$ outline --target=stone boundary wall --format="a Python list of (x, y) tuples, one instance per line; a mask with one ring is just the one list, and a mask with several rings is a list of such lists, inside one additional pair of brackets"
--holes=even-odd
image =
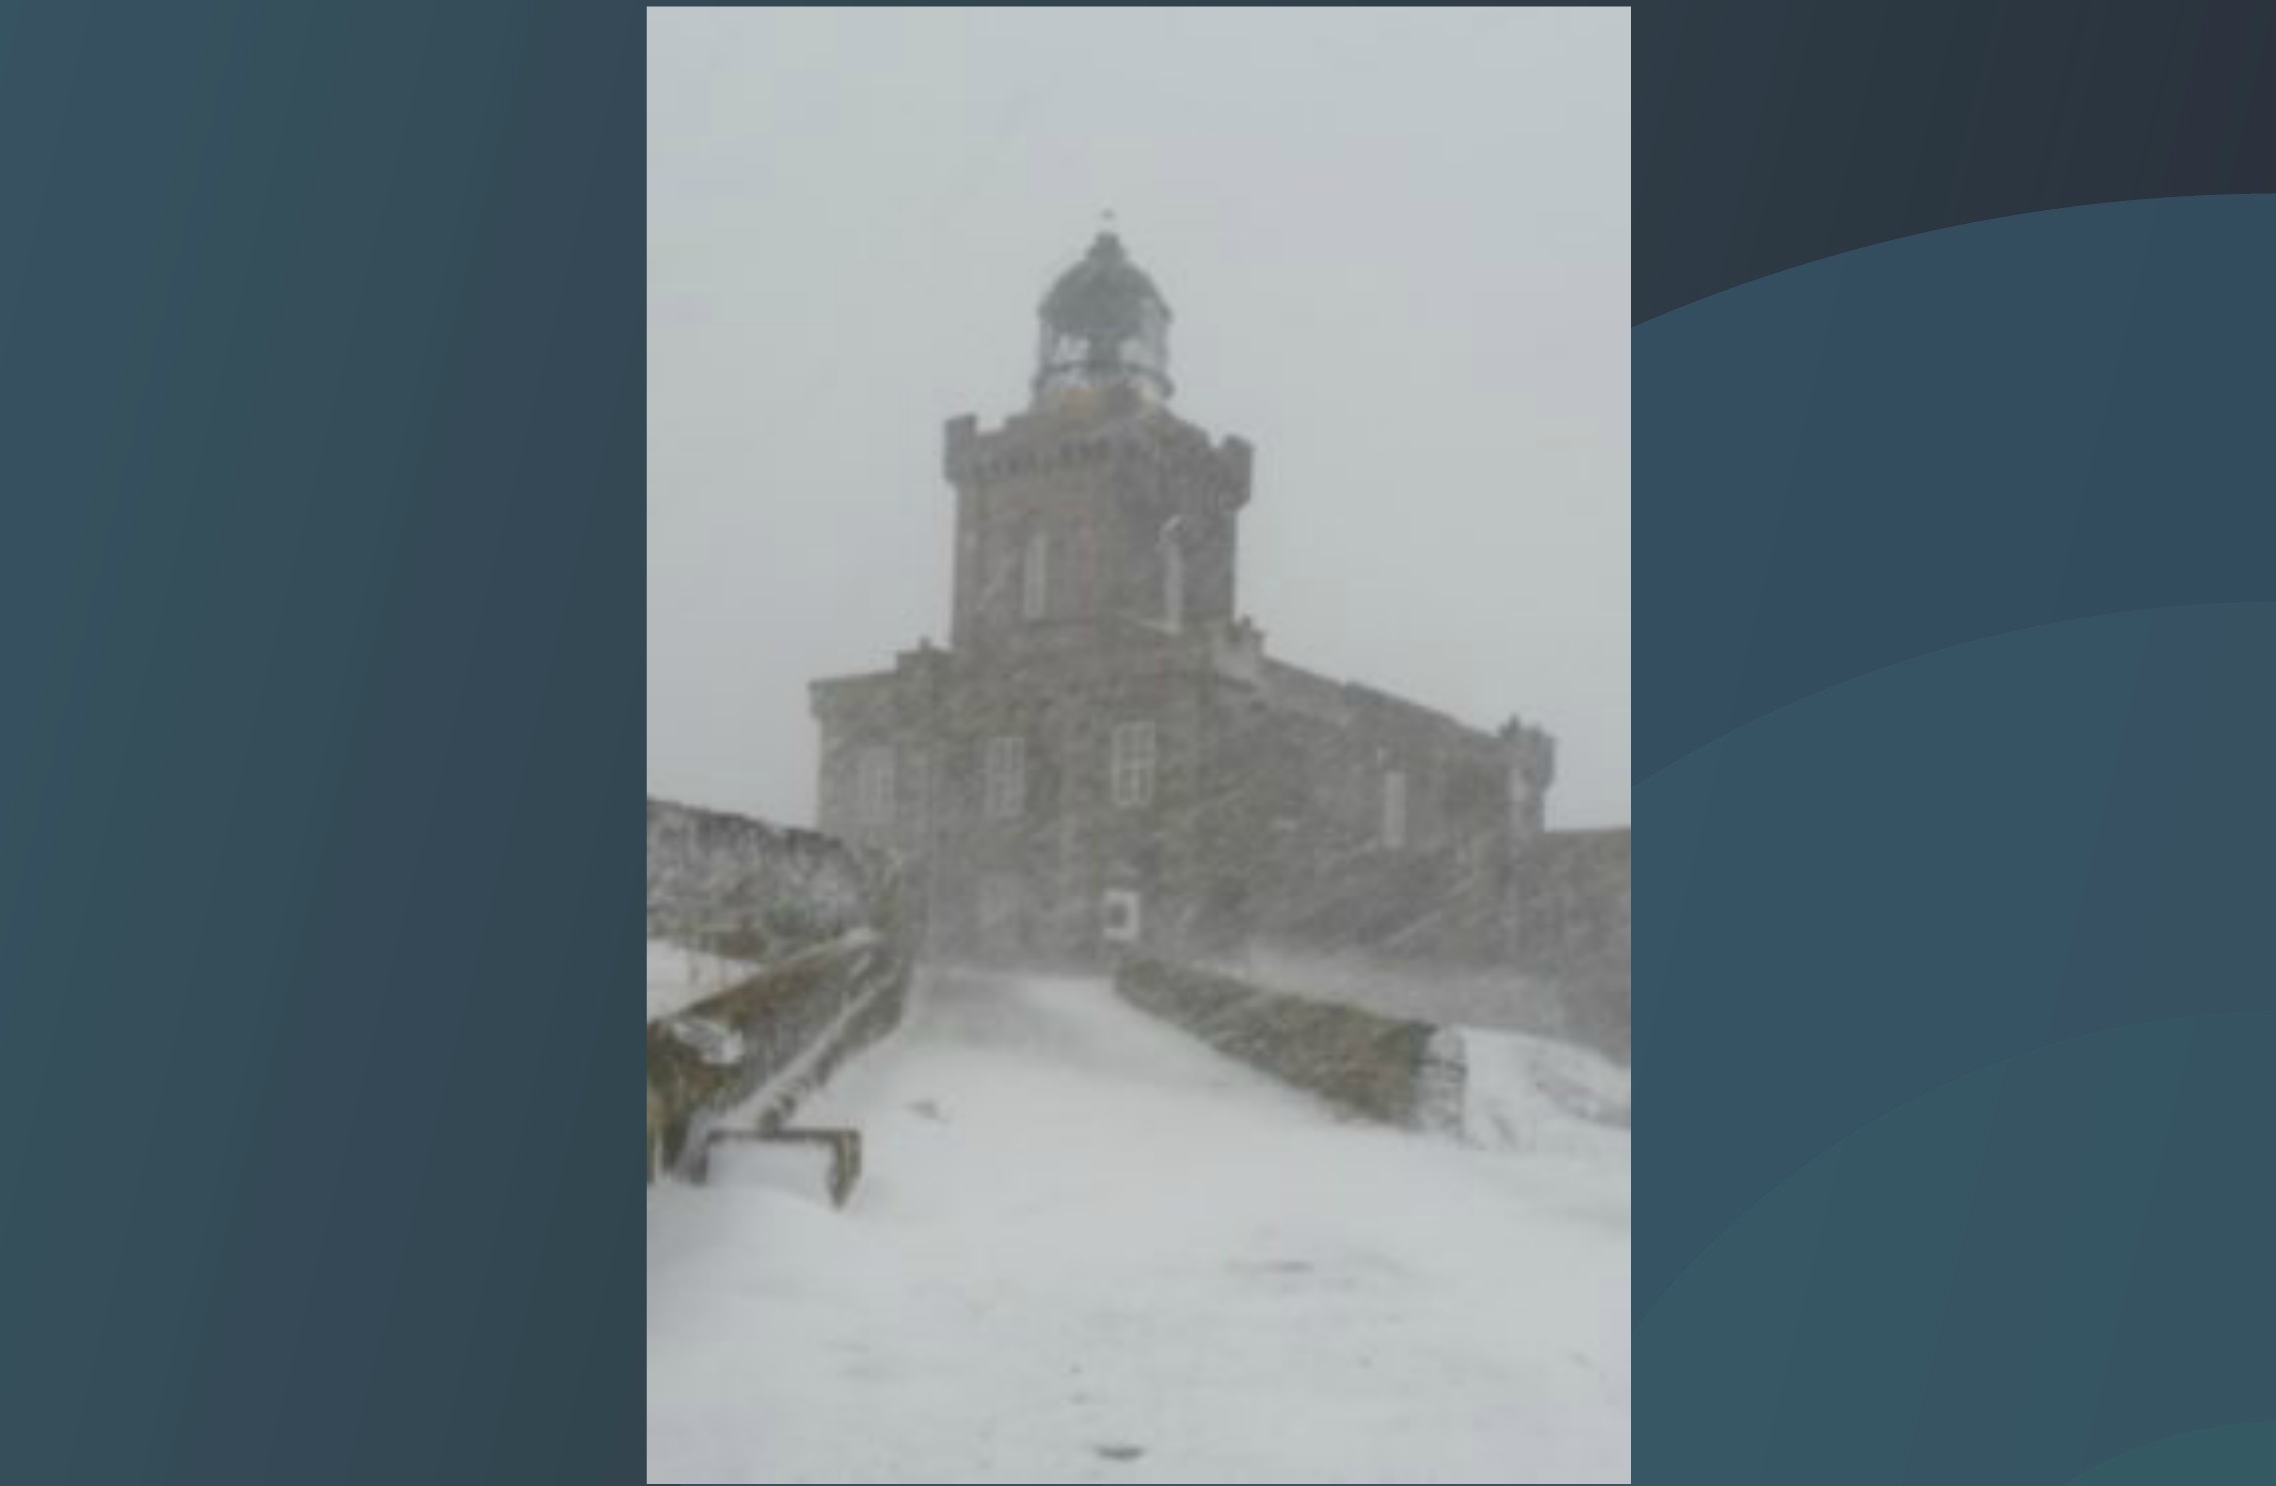
[(1459, 1043), (1428, 1023), (1389, 1017), (1346, 1005), (1303, 999), (1263, 989), (1229, 977), (1154, 960), (1132, 959), (1121, 965), (1114, 982), (1119, 995), (1129, 1003), (1192, 1034), (1219, 1051), (1289, 1085), (1318, 1096), (1346, 1114), (1404, 1128), (1439, 1129), (1459, 1120), (1462, 1078)]
[(893, 862), (822, 835), (650, 799), (648, 813), (648, 937), (754, 965), (752, 973), (731, 987), (647, 1025), (649, 1182), (696, 1155), (709, 1129), (730, 1116), (749, 1126), (771, 1131), (844, 1060), (892, 1031), (905, 1009), (918, 935)]
[(649, 1181), (682, 1166), (700, 1150), (704, 1134), (733, 1113), (749, 1128), (769, 1132), (786, 1121), (801, 1101), (849, 1057), (879, 1041), (898, 1025), (905, 1011), (912, 966), (899, 942), (872, 932), (859, 932), (763, 969), (743, 983), (647, 1027)]
[(779, 827), (758, 820), (649, 798), (648, 805), (647, 868), (647, 935), (733, 958), (763, 963), (863, 927), (882, 928), (900, 919), (898, 884), (889, 861), (815, 832)]

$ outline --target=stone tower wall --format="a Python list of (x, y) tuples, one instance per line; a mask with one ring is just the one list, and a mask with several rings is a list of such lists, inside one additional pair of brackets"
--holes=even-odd
[[(1237, 438), (1212, 445), (1206, 436), (1157, 409), (1139, 408), (1107, 396), (1094, 405), (1019, 416), (998, 430), (982, 433), (970, 417), (947, 425), (945, 471), (958, 495), (952, 647), (966, 654), (1020, 645), (1057, 627), (1165, 622), (1163, 528), (1173, 520), (1183, 568), (1181, 619), (1187, 629), (1233, 619), (1237, 603), (1237, 521), (1250, 490), (1252, 455)], [(1024, 575), (1032, 535), (1049, 538), (1046, 613), (1039, 623), (1023, 613)]]

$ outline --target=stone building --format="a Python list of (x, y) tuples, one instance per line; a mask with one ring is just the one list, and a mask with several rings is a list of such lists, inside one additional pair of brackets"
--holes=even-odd
[(1521, 859), (1519, 875), (1519, 926), (1524, 969), (1540, 981), (1558, 988), (1572, 1034), (1624, 1060), (1629, 1052), (1632, 987), (1632, 832), (1628, 827), (1547, 831)]
[(946, 425), (945, 474), (957, 504), (951, 643), (902, 652), (891, 671), (814, 682), (811, 701), (822, 732), (819, 821), (823, 831), (897, 852), (924, 897), (935, 952), (977, 960), (1080, 966), (1133, 946), (1160, 953), (1221, 955), (1265, 942), (1491, 963), (1512, 955), (1519, 859), (1541, 830), (1554, 749), (1545, 734), (1514, 722), (1490, 733), (1366, 686), (1327, 679), (1276, 659), (1238, 605), (1238, 519), (1252, 496), (1253, 450), (1239, 438), (1215, 439), (1170, 411), (1169, 305), (1109, 232), (1044, 297), (1032, 404), (993, 429), (961, 416)]

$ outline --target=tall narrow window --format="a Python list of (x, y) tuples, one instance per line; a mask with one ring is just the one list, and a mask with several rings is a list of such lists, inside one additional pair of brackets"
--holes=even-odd
[(1171, 537), (1161, 544), (1161, 621), (1175, 631), (1186, 627), (1186, 547), (1177, 545), (1177, 537)]
[(987, 818), (999, 820), (1016, 818), (1024, 812), (1025, 794), (1025, 763), (1024, 740), (1016, 736), (990, 739), (984, 747), (984, 807)]
[(1023, 618), (1032, 621), (1044, 618), (1048, 608), (1050, 540), (1046, 533), (1039, 531), (1029, 534), (1023, 568), (1022, 607)]
[(1127, 808), (1149, 805), (1153, 798), (1156, 755), (1155, 727), (1150, 721), (1117, 725), (1110, 735), (1110, 784), (1112, 800), (1116, 806)]
[(907, 789), (909, 797), (909, 819), (914, 830), (921, 839), (929, 831), (933, 789), (931, 754), (922, 750), (912, 752), (907, 764)]
[(1392, 769), (1384, 774), (1382, 782), (1381, 841), (1386, 848), (1398, 849), (1406, 846), (1408, 834), (1408, 782), (1405, 773)]
[(893, 819), (895, 750), (889, 745), (874, 745), (862, 748), (858, 761), (856, 814), (860, 824), (869, 827), (884, 827)]
[(1166, 628), (1175, 631), (1182, 629), (1185, 577), (1180, 518), (1172, 517), (1162, 527), (1160, 537), (1162, 572), (1162, 622)]

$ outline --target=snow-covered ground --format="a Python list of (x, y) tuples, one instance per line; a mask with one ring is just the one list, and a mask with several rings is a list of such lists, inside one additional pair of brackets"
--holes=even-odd
[(753, 973), (753, 965), (703, 954), (651, 939), (647, 944), (647, 1020), (653, 1022), (672, 1015), (690, 1005), (733, 987), (737, 982)]
[[(908, 1029), (846, 1070), (800, 1122), (858, 1124), (867, 1138), (866, 1180), (845, 1213), (723, 1153), (712, 1188), (658, 1187), (648, 1214), (648, 1475), (655, 1482), (1121, 1482), (1626, 1481), (1629, 1461), (1629, 1178), (1626, 1134), (1592, 1129), (1586, 1140), (1531, 1139), (1527, 1152), (1493, 1151), (1349, 1124), (1118, 1002), (1102, 982), (1027, 981), (928, 985)], [(1527, 1107), (1539, 1131), (1559, 1119), (1553, 1107)]]
[(1605, 1154), (1625, 1163), (1629, 1140), (1626, 1128), (1631, 1104), (1631, 1072), (1596, 1053), (1570, 1044), (1524, 1034), (1464, 1029), (1460, 1034), (1466, 1071), (1462, 1129), (1471, 1142), (1503, 1150), (1580, 1155)]

